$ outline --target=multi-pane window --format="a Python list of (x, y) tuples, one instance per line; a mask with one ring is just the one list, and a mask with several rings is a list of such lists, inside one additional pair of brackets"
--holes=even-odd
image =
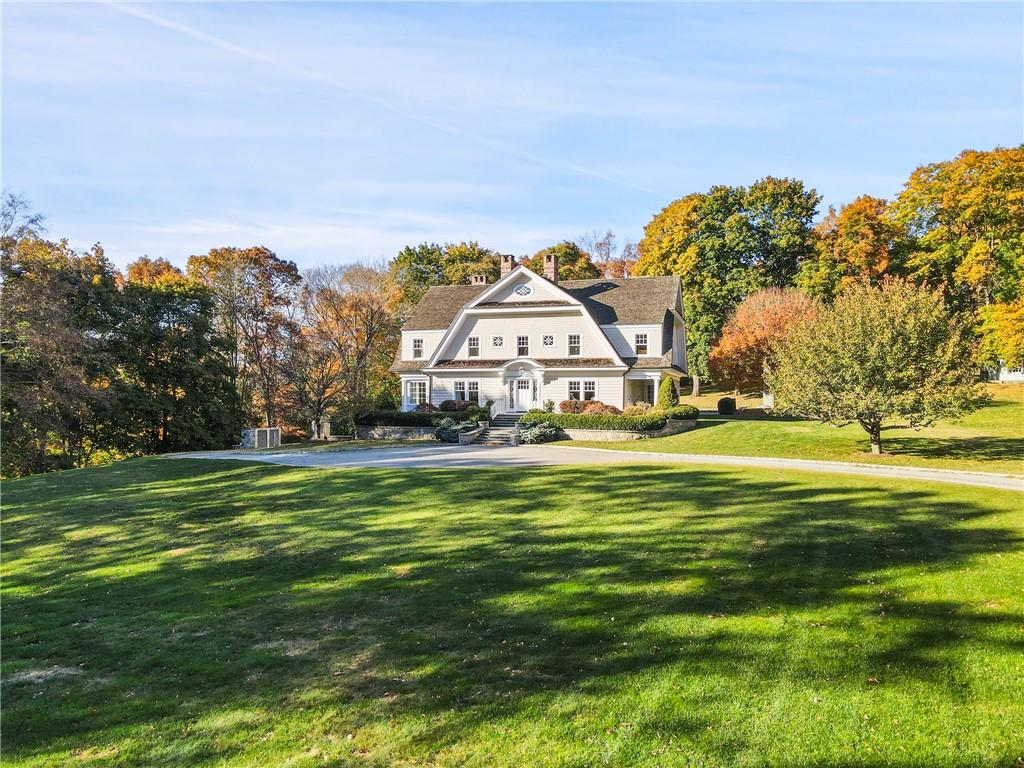
[(581, 352), (580, 334), (568, 334), (568, 352), (569, 356), (579, 356)]
[(412, 339), (412, 355), (414, 359), (419, 359), (423, 357), (424, 351), (424, 340), (421, 338)]
[(479, 337), (469, 337), (467, 342), (468, 356), (471, 357), (479, 357), (480, 351)]
[(475, 381), (455, 381), (453, 389), (455, 400), (468, 400), (474, 403), (479, 403), (479, 382)]
[(492, 347), (499, 348), (503, 347), (503, 343), (504, 341), (503, 336), (492, 336)]
[(596, 381), (592, 380), (585, 380), (583, 381), (573, 380), (568, 381), (568, 396), (570, 400), (592, 400), (596, 399)]
[(637, 355), (646, 355), (648, 352), (648, 335), (645, 333), (637, 333), (635, 336), (635, 349)]
[(555, 339), (554, 335), (546, 334), (543, 338), (542, 342), (544, 347), (553, 347), (555, 343)]
[(409, 400), (413, 406), (427, 402), (427, 385), (425, 381), (413, 381), (408, 384), (409, 390)]
[(529, 337), (524, 335), (522, 336), (517, 336), (517, 355), (521, 357), (529, 356), (530, 353), (529, 348)]

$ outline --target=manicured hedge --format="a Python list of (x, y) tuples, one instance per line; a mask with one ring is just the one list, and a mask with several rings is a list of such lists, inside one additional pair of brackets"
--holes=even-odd
[(541, 411), (530, 411), (521, 418), (523, 425), (546, 423), (562, 429), (587, 429), (637, 431), (657, 430), (664, 427), (668, 419), (696, 419), (698, 410), (692, 406), (678, 406), (670, 409), (652, 411), (646, 414), (630, 416), (602, 413), (549, 413)]
[[(356, 424), (362, 426), (395, 426), (418, 427), (436, 427), (440, 421), (446, 418), (450, 418), (451, 414), (443, 412), (417, 412), (369, 410), (353, 414), (353, 418)], [(489, 410), (481, 407), (475, 407), (458, 412), (459, 419), (474, 421), (489, 421)]]

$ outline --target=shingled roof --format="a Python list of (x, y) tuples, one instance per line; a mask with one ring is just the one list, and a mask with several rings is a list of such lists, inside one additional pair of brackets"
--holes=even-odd
[[(662, 324), (665, 320), (665, 312), (674, 309), (679, 282), (676, 276), (578, 280), (560, 281), (558, 285), (583, 304), (598, 324)], [(489, 287), (484, 285), (431, 286), (416, 306), (404, 325), (404, 330), (447, 330), (463, 306)], [(487, 304), (492, 307), (500, 305)]]

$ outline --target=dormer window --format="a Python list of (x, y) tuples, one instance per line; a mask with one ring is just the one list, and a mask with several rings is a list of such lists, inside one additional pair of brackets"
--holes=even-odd
[(580, 356), (581, 352), (581, 343), (579, 334), (568, 334), (568, 353), (570, 357)]
[(412, 339), (412, 357), (415, 359), (421, 359), (424, 355), (424, 340), (421, 338)]
[(637, 333), (635, 336), (635, 351), (638, 356), (648, 354), (648, 335), (645, 333)]
[(480, 357), (480, 350), (479, 337), (468, 337), (467, 344), (468, 357)]
[(528, 357), (530, 353), (529, 344), (529, 337), (524, 335), (522, 336), (517, 336), (517, 356), (522, 357)]

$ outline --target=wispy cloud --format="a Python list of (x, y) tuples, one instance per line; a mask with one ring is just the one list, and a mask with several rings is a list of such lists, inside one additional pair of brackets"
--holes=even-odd
[(487, 150), (521, 162), (526, 162), (548, 170), (596, 180), (659, 197), (666, 193), (609, 176), (597, 170), (576, 164), (554, 162), (549, 159), (464, 130), (454, 125), (446, 124), (411, 113), (404, 106), (354, 90), (330, 75), (294, 64), (232, 42), (224, 38), (166, 18), (134, 5), (105, 0), (105, 4), (125, 14), (176, 32), (231, 54), (267, 65), (296, 78), (343, 91), (349, 96), (388, 113), (401, 120), (409, 121), (473, 144)]

